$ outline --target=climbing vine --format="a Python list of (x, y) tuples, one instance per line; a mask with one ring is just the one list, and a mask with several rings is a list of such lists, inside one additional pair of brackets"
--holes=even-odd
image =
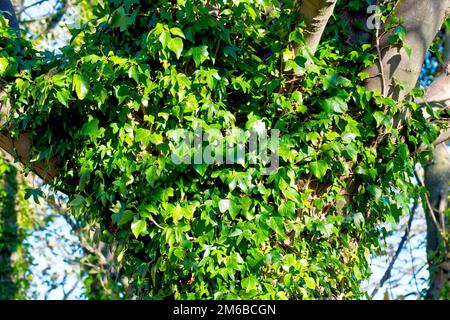
[[(401, 216), (409, 212), (411, 195), (423, 191), (412, 183), (415, 163), (425, 160), (426, 153), (418, 153), (415, 146), (436, 140), (439, 127), (425, 121), (424, 112), (412, 99), (424, 95), (418, 88), (402, 104), (363, 88), (368, 75), (360, 71), (376, 61), (376, 48), (366, 43), (350, 46), (345, 43), (345, 20), (334, 18), (314, 57), (304, 47), (301, 19), (292, 1), (245, 1), (195, 0), (159, 1), (113, 0), (100, 2), (94, 9), (95, 18), (78, 29), (71, 30), (72, 40), (58, 54), (34, 51), (31, 44), (6, 27), (5, 19), (1, 19), (0, 44), (0, 75), (13, 99), (11, 115), (6, 125), (13, 137), (29, 131), (33, 142), (33, 160), (57, 159), (61, 167), (60, 173), (51, 183), (54, 188), (66, 191), (71, 195), (70, 205), (77, 218), (100, 225), (102, 241), (117, 243), (115, 254), (121, 276), (128, 279), (128, 288), (118, 284), (117, 290), (141, 298), (275, 299), (358, 298), (364, 295), (360, 285), (369, 275), (369, 257), (378, 249), (383, 222), (398, 222)], [(176, 164), (171, 156), (176, 151), (177, 129), (193, 132), (198, 127), (229, 133), (222, 146), (238, 138), (231, 133), (252, 128), (279, 129), (279, 167), (270, 175), (266, 175), (267, 163), (254, 164), (244, 161), (232, 164)], [(395, 119), (406, 110), (410, 116), (397, 127)], [(397, 24), (396, 38), (391, 41), (401, 41), (402, 30)], [(185, 153), (192, 157), (196, 151), (190, 147)], [(356, 10), (362, 1), (351, 1)], [(108, 280), (118, 283), (117, 276)]]
[(0, 198), (0, 299), (25, 299), (32, 279), (30, 271), (30, 266), (32, 260), (29, 254), (29, 247), (25, 240), (35, 225), (35, 219), (33, 211), (29, 210), (28, 201), (25, 200), (25, 194), (28, 186), (25, 180), (19, 175), (15, 166), (2, 159), (0, 162), (0, 179), (1, 183)]

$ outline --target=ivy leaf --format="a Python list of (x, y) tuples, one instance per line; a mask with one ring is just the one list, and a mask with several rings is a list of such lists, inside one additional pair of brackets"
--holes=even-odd
[(135, 214), (130, 210), (124, 210), (126, 211), (121, 210), (120, 211), (111, 215), (112, 221), (113, 223), (117, 223), (119, 226), (127, 223), (132, 220)]
[(132, 223), (131, 226), (132, 233), (134, 234), (135, 238), (138, 238), (141, 233), (146, 230), (147, 226), (145, 220), (137, 220)]
[(57, 90), (56, 96), (57, 100), (62, 104), (67, 107), (68, 106), (68, 102), (70, 98), (70, 94), (66, 89), (62, 89), (58, 91)]
[(187, 53), (191, 53), (196, 67), (199, 67), (201, 63), (208, 59), (209, 58), (209, 54), (207, 48), (207, 46), (198, 46), (200, 47), (195, 47), (190, 49)]
[(324, 177), (329, 167), (327, 162), (323, 160), (318, 160), (320, 161), (311, 162), (309, 166), (311, 171), (315, 177), (316, 176), (320, 181)]
[(86, 122), (82, 128), (83, 133), (88, 136), (89, 136), (91, 140), (94, 140), (102, 134), (103, 130), (99, 129), (99, 120), (95, 118), (91, 118), (88, 122)]
[(178, 27), (174, 27), (170, 29), (170, 33), (175, 36), (182, 37), (180, 38), (185, 38), (183, 31), (179, 28)]
[(183, 50), (183, 42), (181, 38), (177, 37), (170, 39), (170, 40), (168, 44), (168, 48), (173, 52), (176, 54), (177, 59), (179, 59)]
[(351, 219), (352, 219), (356, 227), (359, 229), (364, 226), (365, 222), (365, 219), (361, 212), (358, 212), (351, 215)]
[(133, 19), (126, 14), (123, 7), (121, 7), (116, 10), (111, 19), (111, 26), (114, 28), (118, 28), (122, 32), (128, 29), (129, 26), (133, 23)]
[(39, 204), (40, 203), (39, 198), (43, 198), (44, 196), (44, 192), (38, 189), (33, 189), (27, 188), (25, 191), (25, 200), (30, 199), (28, 198), (33, 197), (34, 202), (37, 204)]
[(274, 231), (281, 237), (283, 238), (287, 238), (287, 236), (284, 229), (283, 223), (283, 219), (280, 217), (270, 217), (268, 221), (268, 226)]
[(199, 173), (202, 177), (204, 176), (206, 171), (208, 168), (208, 164), (206, 163), (204, 164), (202, 164), (194, 165), (194, 168), (198, 174)]
[(305, 70), (305, 68), (298, 64), (296, 61), (292, 60), (287, 60), (285, 66), (285, 70), (283, 71), (290, 71), (292, 70), (295, 74), (300, 76), (304, 74)]
[(325, 112), (330, 114), (333, 113), (342, 113), (346, 112), (348, 108), (347, 104), (342, 98), (338, 97), (332, 97), (327, 99), (320, 102), (320, 103), (322, 107)]
[(151, 136), (151, 131), (145, 128), (137, 128), (135, 134), (135, 140), (136, 142), (141, 143), (145, 146), (148, 146), (150, 143), (150, 138), (151, 140), (150, 134)]
[(175, 223), (182, 218), (184, 214), (183, 213), (183, 208), (178, 204), (175, 206), (173, 206), (171, 211), (172, 217)]
[(220, 212), (223, 213), (230, 209), (231, 207), (231, 200), (229, 199), (223, 199), (218, 202)]
[(0, 75), (4, 75), (5, 74), (9, 64), (8, 59), (4, 57), (0, 57)]
[(328, 90), (332, 88), (334, 88), (340, 86), (346, 87), (351, 85), (351, 81), (346, 78), (339, 76), (336, 74), (329, 74), (323, 81), (323, 86), (324, 90)]
[(315, 283), (314, 279), (308, 276), (309, 277), (305, 277), (305, 280), (304, 278), (306, 284), (309, 289), (315, 289)]
[(162, 45), (164, 50), (168, 45), (169, 43), (172, 39), (170, 32), (163, 30), (158, 39)]
[(82, 100), (86, 97), (89, 91), (89, 83), (85, 76), (78, 74), (74, 74), (73, 79), (73, 86), (79, 99)]
[(377, 112), (374, 112), (373, 116), (377, 124), (377, 127), (381, 126), (384, 122), (386, 116), (383, 112), (379, 111), (375, 111)]
[(78, 207), (85, 203), (85, 198), (83, 196), (79, 195), (75, 195), (73, 200), (71, 200), (68, 204), (69, 206), (74, 207)]
[(138, 85), (139, 83), (139, 75), (138, 70), (136, 66), (131, 66), (128, 72), (129, 79), (130, 78), (131, 78), (135, 80)]

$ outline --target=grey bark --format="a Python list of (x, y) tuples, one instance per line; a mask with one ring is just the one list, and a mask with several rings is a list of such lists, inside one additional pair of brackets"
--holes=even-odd
[(333, 13), (337, 0), (302, 0), (300, 6), (299, 11), (305, 22), (306, 26), (304, 30), (305, 44), (313, 53), (316, 51), (319, 44), (325, 28), (330, 18)]
[(430, 284), (427, 296), (428, 299), (437, 299), (442, 289), (449, 281), (449, 262), (448, 251), (442, 238), (440, 230), (447, 230), (447, 222), (445, 218), (445, 211), (448, 206), (448, 192), (450, 176), (450, 156), (446, 143), (441, 143), (434, 148), (432, 159), (425, 169), (425, 184), (429, 194), (429, 198), (433, 211), (428, 208), (426, 213), (427, 231), (427, 253), (430, 272)]
[[(403, 45), (389, 45), (389, 38), (393, 33), (392, 29), (383, 33), (379, 39), (379, 43), (381, 54), (381, 58), (376, 63), (365, 70), (370, 76), (366, 84), (367, 90), (376, 90), (379, 92), (384, 92), (386, 96), (399, 100), (403, 99), (415, 86), (417, 81), (427, 52), (438, 31), (440, 30), (446, 16), (446, 12), (449, 5), (449, 0), (400, 0), (395, 10), (396, 17), (402, 21), (401, 25), (407, 30), (405, 37), (405, 43), (411, 50), (410, 57)], [(395, 83), (395, 79), (405, 82), (409, 87), (402, 91)], [(384, 31), (384, 25), (381, 30)]]
[[(448, 151), (448, 142), (450, 138), (450, 129), (445, 129), (434, 143), (435, 147), (432, 157), (425, 170), (425, 184), (430, 197), (431, 208), (427, 208), (426, 212), (427, 232), (427, 254), (430, 276), (429, 288), (426, 297), (428, 299), (438, 299), (443, 289), (449, 283), (450, 261), (449, 250), (446, 246), (446, 242), (442, 237), (442, 232), (448, 232), (448, 222), (445, 217), (445, 212), (448, 207), (448, 197), (450, 174), (450, 155)], [(434, 108), (450, 108), (450, 33), (447, 29), (444, 41), (444, 58), (447, 63), (443, 71), (433, 82), (427, 90), (425, 97), (428, 102)]]
[[(383, 32), (377, 42), (378, 49), (380, 56), (377, 62), (365, 70), (370, 76), (366, 83), (366, 89), (380, 92), (387, 96), (400, 101), (409, 94), (410, 90), (415, 87), (423, 65), (426, 53), (448, 14), (448, 10), (450, 6), (450, 0), (399, 0), (394, 13), (406, 30), (405, 43), (411, 50), (410, 56), (402, 45), (390, 45), (389, 40), (392, 30), (385, 31), (384, 25), (381, 30)], [(425, 182), (430, 195), (431, 205), (436, 208), (438, 212), (427, 212), (427, 249), (431, 273), (430, 286), (427, 298), (435, 298), (443, 287), (448, 281), (448, 257), (433, 257), (433, 254), (442, 243), (435, 220), (444, 228), (446, 224), (442, 217), (442, 212), (447, 208), (448, 182), (450, 175), (450, 161), (446, 144), (449, 134), (448, 130), (443, 132), (436, 142), (432, 160), (426, 168)], [(448, 107), (450, 100), (450, 70), (448, 64), (444, 72), (438, 77), (428, 89), (425, 98), (433, 107)], [(404, 82), (407, 87), (402, 90), (396, 83), (396, 79)], [(448, 48), (444, 52), (448, 59)], [(395, 122), (403, 120), (399, 118)]]

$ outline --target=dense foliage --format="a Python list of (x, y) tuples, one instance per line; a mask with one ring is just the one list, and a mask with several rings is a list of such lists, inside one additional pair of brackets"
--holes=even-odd
[[(376, 49), (370, 44), (346, 44), (346, 21), (338, 15), (331, 21), (315, 58), (304, 47), (299, 15), (292, 1), (250, 1), (192, 0), (158, 1), (112, 0), (100, 2), (94, 9), (95, 18), (79, 29), (72, 30), (72, 41), (57, 54), (36, 51), (23, 38), (19, 40), (3, 19), (0, 37), (0, 76), (14, 83), (9, 88), (15, 114), (7, 124), (15, 135), (26, 131), (32, 133), (36, 160), (58, 158), (63, 169), (52, 185), (73, 195), (70, 204), (77, 217), (100, 224), (102, 241), (117, 243), (116, 254), (121, 276), (129, 279), (130, 288), (116, 287), (124, 293), (141, 298), (266, 298), (270, 299), (355, 298), (363, 296), (361, 284), (369, 275), (368, 260), (378, 247), (383, 222), (394, 222), (410, 210), (410, 194), (421, 191), (411, 183), (415, 163), (424, 157), (413, 148), (420, 143), (430, 144), (437, 136), (438, 128), (425, 122), (422, 109), (409, 99), (401, 104), (364, 89), (365, 73), (361, 71), (376, 60)], [(251, 165), (246, 160), (235, 164), (193, 165), (174, 163), (171, 158), (177, 144), (177, 129), (194, 130), (197, 126), (229, 133), (228, 141), (237, 141), (236, 128), (278, 129), (281, 133), (279, 147), (280, 164), (275, 174), (265, 175), (267, 163)], [(406, 109), (412, 114), (403, 126), (397, 127), (393, 120)], [(363, 2), (351, 1), (350, 10), (359, 10)], [(395, 41), (401, 41), (402, 27), (392, 25), (397, 29)], [(87, 285), (95, 283), (95, 279), (88, 279)], [(412, 95), (422, 95), (417, 88)], [(195, 150), (184, 150), (194, 156)]]
[(28, 204), (25, 198), (27, 184), (17, 173), (17, 169), (12, 165), (2, 159), (0, 162), (0, 179), (2, 186), (0, 193), (0, 300), (9, 299), (25, 299), (30, 283), (31, 277), (29, 268), (31, 263), (31, 259), (28, 253), (28, 244), (24, 242), (25, 238), (29, 235), (30, 231), (34, 225), (33, 212), (28, 208)]

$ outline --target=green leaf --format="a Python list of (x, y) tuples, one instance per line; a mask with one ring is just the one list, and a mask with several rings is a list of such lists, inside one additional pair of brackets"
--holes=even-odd
[(103, 130), (99, 128), (99, 120), (94, 118), (91, 118), (90, 120), (83, 125), (82, 130), (85, 135), (89, 136), (91, 140), (95, 140), (100, 136), (102, 135), (104, 128)]
[(70, 98), (70, 94), (67, 89), (62, 89), (58, 91), (57, 90), (56, 96), (57, 100), (62, 104), (67, 107), (68, 106), (68, 102)]
[(135, 141), (139, 143), (142, 143), (145, 147), (149, 145), (150, 143), (151, 136), (151, 132), (149, 129), (143, 128), (137, 128), (135, 132)]
[(85, 198), (83, 196), (79, 195), (75, 195), (73, 200), (71, 200), (68, 204), (69, 206), (74, 207), (78, 207), (85, 203)]
[(293, 60), (287, 60), (285, 66), (285, 70), (283, 71), (290, 71), (292, 70), (295, 74), (300, 76), (304, 74), (305, 72), (305, 68), (300, 65)]
[(379, 111), (375, 111), (377, 112), (374, 112), (373, 116), (377, 124), (377, 128), (378, 127), (383, 124), (386, 116), (383, 112)]
[(118, 28), (122, 32), (128, 29), (129, 26), (133, 23), (133, 19), (126, 14), (123, 7), (119, 7), (114, 13), (111, 19), (111, 26), (114, 28)]
[(195, 63), (196, 67), (199, 67), (201, 63), (208, 59), (209, 54), (207, 48), (209, 47), (205, 46), (200, 46), (198, 47), (194, 47), (189, 50), (190, 53), (192, 53), (192, 56)]
[(130, 78), (131, 78), (135, 80), (138, 85), (139, 83), (139, 75), (138, 70), (136, 66), (131, 66), (128, 72), (129, 79)]
[(352, 159), (350, 160), (356, 161), (357, 159), (358, 154), (358, 150), (356, 148), (354, 144), (349, 144), (348, 147), (347, 145), (343, 151), (343, 155), (348, 159)]
[(86, 77), (82, 75), (78, 74), (74, 74), (73, 79), (73, 86), (79, 99), (82, 100), (86, 97), (89, 91), (89, 83)]
[(25, 200), (30, 199), (28, 198), (33, 197), (33, 199), (36, 204), (40, 204), (39, 198), (44, 198), (45, 195), (44, 192), (38, 189), (33, 189), (27, 188), (25, 191), (25, 197), (24, 195)]
[(369, 78), (370, 76), (370, 74), (366, 72), (360, 72), (358, 75), (359, 78), (361, 78), (359, 79), (363, 81)]
[(342, 113), (346, 112), (348, 108), (347, 104), (344, 100), (339, 97), (334, 97), (321, 101), (320, 103), (323, 109), (326, 113)]
[(316, 176), (320, 181), (324, 177), (329, 167), (327, 162), (323, 160), (318, 160), (320, 161), (311, 162), (309, 165), (310, 169), (314, 176)]
[(305, 280), (304, 278), (306, 284), (309, 289), (315, 289), (315, 283), (314, 279), (308, 276), (309, 277), (305, 277)]
[(172, 218), (175, 223), (177, 223), (184, 215), (184, 208), (180, 206), (180, 204), (175, 205), (177, 206), (171, 205), (170, 204), (169, 211), (170, 217)]
[(220, 212), (223, 213), (230, 209), (231, 207), (231, 200), (229, 199), (223, 199), (218, 202)]
[(175, 36), (182, 37), (180, 38), (185, 38), (185, 36), (183, 32), (180, 28), (176, 27), (174, 27), (170, 29), (170, 33)]
[(141, 233), (146, 230), (147, 226), (145, 220), (137, 220), (132, 223), (131, 226), (132, 233), (134, 234), (135, 238), (138, 238)]
[(183, 42), (181, 38), (177, 37), (170, 39), (170, 40), (168, 44), (168, 48), (173, 52), (176, 54), (177, 59), (179, 59), (183, 50)]
[(208, 169), (208, 165), (209, 164), (206, 163), (202, 164), (194, 165), (194, 167), (195, 171), (201, 175), (202, 177), (204, 176), (207, 169)]
[(283, 238), (286, 238), (287, 236), (284, 229), (283, 223), (283, 219), (280, 217), (270, 217), (268, 221), (268, 224), (270, 228), (276, 232), (276, 234)]
[(339, 76), (336, 74), (330, 74), (323, 80), (323, 84), (324, 90), (328, 90), (339, 86), (347, 87), (347, 86), (351, 85), (351, 81), (346, 78)]
[(5, 74), (8, 67), (9, 63), (8, 59), (4, 57), (0, 57), (0, 75), (4, 75)]
[(303, 98), (302, 93), (298, 91), (294, 91), (291, 96), (294, 101), (298, 104), (303, 104)]
[(159, 40), (163, 47), (164, 50), (169, 44), (172, 39), (170, 32), (163, 30), (159, 37)]
[(358, 212), (351, 215), (351, 220), (352, 218), (353, 222), (358, 229), (359, 229), (364, 226), (365, 222), (365, 219), (361, 212)]
[(254, 275), (247, 277), (242, 279), (241, 285), (242, 287), (247, 293), (252, 291), (257, 290), (257, 286), (258, 284), (257, 279)]

